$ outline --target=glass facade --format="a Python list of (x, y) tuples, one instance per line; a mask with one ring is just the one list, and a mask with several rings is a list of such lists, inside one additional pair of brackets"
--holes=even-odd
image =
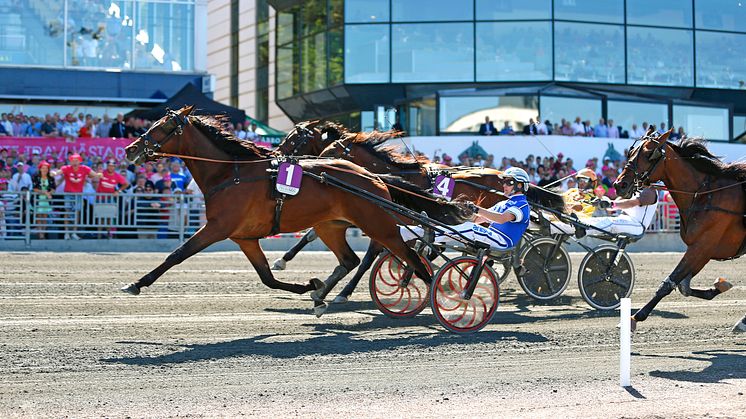
[(626, 101), (619, 101), (609, 100), (607, 103), (607, 114), (609, 119), (613, 120), (616, 126), (620, 126), (625, 130), (631, 130), (634, 123), (641, 129), (643, 121), (658, 126), (661, 121), (668, 121), (668, 104), (664, 103), (653, 103)]
[[(666, 103), (666, 87), (746, 90), (746, 29), (746, 5), (730, 0), (497, 0), (314, 0), (299, 2), (277, 13), (277, 97), (281, 99), (347, 84), (363, 92), (366, 84), (393, 85), (383, 94), (372, 95), (390, 105), (401, 105), (406, 98), (387, 99), (402, 85), (419, 85), (411, 90), (418, 92), (407, 99), (406, 123), (412, 132), (468, 132), (472, 128), (452, 125), (458, 120), (480, 108), (485, 100), (501, 104), (506, 94), (525, 95), (518, 91), (497, 94), (490, 99), (477, 98), (472, 106), (460, 105), (453, 92), (445, 92), (436, 108), (423, 98), (453, 88), (483, 87), (474, 83), (514, 83), (516, 87), (559, 81), (585, 89), (579, 83), (608, 84), (611, 91), (625, 85), (636, 86), (629, 98), (602, 100), (603, 93), (587, 95), (579, 91), (562, 98), (563, 93), (539, 93), (542, 119), (591, 119), (595, 125), (603, 114), (628, 130), (633, 122), (656, 119), (667, 121), (673, 102)], [(692, 97), (716, 98), (711, 94), (684, 96), (683, 90), (670, 90), (672, 99), (688, 101)], [(712, 137), (729, 136), (729, 123), (719, 121)], [(703, 121), (706, 112), (685, 118)], [(637, 102), (630, 102), (635, 94), (641, 94)], [(435, 86), (455, 82), (458, 86)], [(733, 109), (740, 114), (746, 113), (737, 106)], [(587, 89), (604, 89), (592, 85)]]
[(389, 25), (346, 25), (345, 30), (345, 52), (344, 57), (346, 82), (351, 83), (373, 83), (388, 82), (390, 69), (389, 36)]
[(392, 25), (392, 82), (447, 82), (474, 81), (473, 25), (468, 23), (427, 23), (425, 24), (400, 24)]
[(663, 29), (644, 27), (629, 27), (627, 31), (628, 83), (637, 84), (679, 86), (693, 86), (694, 81), (693, 70), (694, 66), (693, 57), (693, 36), (691, 30)]
[(175, 1), (119, 0), (89, 0), (83, 5), (73, 0), (30, 0), (20, 2), (0, 14), (0, 65), (21, 66), (46, 66), (58, 68), (117, 69), (127, 70), (190, 71), (194, 70), (194, 37), (195, 5), (193, 0)]
[(700, 136), (712, 140), (719, 140), (721, 141), (730, 139), (729, 132), (729, 111), (727, 108), (705, 107), (695, 106), (673, 105), (673, 125), (675, 128), (682, 127), (688, 136)]
[(572, 122), (577, 117), (581, 117), (582, 120), (590, 120), (594, 127), (602, 116), (602, 104), (600, 99), (579, 98), (547, 96), (541, 96), (540, 101), (540, 112), (541, 120), (545, 121), (549, 120), (552, 124), (559, 124), (562, 119)]
[(536, 96), (469, 96), (465, 97), (441, 97), (439, 103), (439, 125), (440, 133), (477, 133), (486, 116), (489, 117), (498, 131), (503, 128), (506, 122), (516, 131), (520, 131), (530, 118), (535, 118), (538, 113), (538, 100)]
[(579, 23), (557, 22), (555, 26), (555, 80), (565, 81), (594, 82), (621, 84), (625, 83), (624, 52), (624, 26)]
[(552, 76), (552, 61), (551, 57), (552, 41), (551, 22), (477, 22), (476, 27), (476, 81), (533, 81), (550, 80)]

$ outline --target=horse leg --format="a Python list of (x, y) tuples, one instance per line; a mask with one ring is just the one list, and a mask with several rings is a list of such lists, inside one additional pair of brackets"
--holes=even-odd
[(639, 310), (632, 316), (633, 330), (637, 322), (645, 321), (657, 304), (666, 296), (672, 292), (678, 286), (683, 295), (689, 285), (681, 286), (680, 283), (688, 284), (691, 279), (700, 271), (709, 260), (706, 252), (696, 247), (689, 247), (685, 254), (671, 274), (660, 284), (658, 289), (653, 297), (644, 307)]
[(746, 333), (746, 315), (744, 315), (744, 316), (740, 321), (735, 324), (732, 330), (733, 333)]
[(319, 317), (326, 311), (327, 305), (323, 300), (338, 282), (360, 263), (360, 260), (354, 252), (349, 246), (346, 240), (346, 231), (349, 225), (332, 222), (328, 222), (315, 226), (317, 233), (321, 239), (337, 257), (339, 264), (328, 278), (324, 282), (324, 288), (315, 291), (310, 294), (315, 303), (314, 310), (315, 315)]
[(415, 274), (420, 278), (429, 284), (431, 281), (431, 275), (417, 253), (405, 243), (400, 235), (398, 226), (392, 223), (391, 225), (386, 225), (384, 231), (372, 229), (366, 232), (370, 238), (386, 248), (393, 254), (403, 261), (408, 268), (413, 269)]
[(385, 248), (376, 242), (371, 240), (370, 244), (353, 278), (349, 281), (341, 292), (337, 295), (333, 301), (333, 303), (338, 304), (346, 303), (353, 292), (364, 275), (370, 268), (378, 256)]
[(714, 283), (712, 288), (706, 289), (692, 288), (690, 287), (691, 277), (687, 277), (678, 284), (678, 289), (683, 296), (691, 296), (702, 299), (711, 300), (716, 296), (725, 292), (732, 288), (732, 284), (723, 278), (721, 277), (717, 278)]
[(302, 294), (316, 289), (323, 288), (323, 283), (319, 280), (314, 278), (306, 285), (281, 282), (275, 279), (270, 269), (269, 264), (259, 244), (258, 240), (252, 239), (238, 239), (234, 238), (233, 241), (237, 243), (243, 252), (249, 260), (259, 276), (263, 284), (272, 289), (279, 289), (298, 294)]
[(312, 228), (288, 251), (280, 258), (273, 262), (272, 270), (284, 270), (286, 266), (286, 263), (293, 259), (297, 254), (299, 252), (307, 245), (318, 238), (316, 231)]
[(170, 254), (160, 265), (137, 281), (121, 288), (121, 291), (134, 295), (138, 295), (141, 288), (149, 286), (153, 283), (168, 270), (172, 267), (180, 263), (214, 243), (226, 238), (226, 233), (220, 229), (211, 226), (209, 222), (201, 228), (190, 238)]

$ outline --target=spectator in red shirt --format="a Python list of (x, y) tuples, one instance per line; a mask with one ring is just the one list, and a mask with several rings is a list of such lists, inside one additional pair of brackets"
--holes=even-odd
[[(67, 211), (72, 213), (63, 221), (67, 225), (73, 220), (73, 224), (77, 224), (78, 215), (81, 208), (82, 198), (82, 194), (85, 184), (86, 178), (98, 178), (102, 177), (102, 173), (94, 173), (90, 167), (81, 164), (83, 158), (78, 154), (72, 154), (70, 157), (70, 164), (62, 167), (59, 172), (63, 174), (64, 180), (65, 204)], [(65, 240), (71, 239), (78, 240), (81, 238), (76, 234), (76, 226), (66, 228)]]
[(116, 171), (117, 167), (114, 160), (107, 161), (106, 170), (102, 173), (99, 185), (96, 193), (103, 193), (114, 194), (116, 197), (120, 191), (129, 188), (129, 183), (126, 178)]

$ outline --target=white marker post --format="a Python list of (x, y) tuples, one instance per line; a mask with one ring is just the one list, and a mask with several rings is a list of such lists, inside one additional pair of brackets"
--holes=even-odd
[(630, 387), (631, 352), (631, 298), (621, 298), (620, 317), (620, 386), (625, 387)]

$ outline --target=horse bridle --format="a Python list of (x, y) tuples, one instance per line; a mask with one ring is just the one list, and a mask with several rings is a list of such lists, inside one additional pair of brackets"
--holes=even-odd
[(313, 132), (305, 126), (296, 125), (295, 129), (298, 136), (298, 140), (297, 145), (295, 139), (289, 143), (293, 148), (289, 154), (292, 155), (296, 155), (299, 148), (306, 144), (309, 140), (313, 138)]
[[(629, 160), (625, 166), (624, 170), (630, 170), (634, 175), (633, 181), (634, 185), (637, 190), (649, 185), (649, 179), (651, 175), (656, 169), (659, 164), (664, 160), (666, 155), (665, 146), (655, 139), (649, 138), (642, 142), (641, 143), (637, 150), (637, 154), (634, 160)], [(657, 145), (648, 159), (650, 166), (646, 171), (641, 174), (638, 174), (638, 165), (639, 161), (645, 141), (651, 141)], [(633, 154), (631, 150), (630, 155)]]
[(143, 150), (148, 157), (153, 157), (168, 141), (177, 136), (181, 136), (183, 133), (183, 128), (189, 124), (188, 116), (183, 116), (175, 111), (168, 110), (169, 118), (166, 123), (165, 123), (158, 128), (164, 131), (168, 124), (174, 123), (174, 128), (163, 137), (160, 142), (154, 140), (150, 133), (150, 131), (139, 137), (143, 142)]

